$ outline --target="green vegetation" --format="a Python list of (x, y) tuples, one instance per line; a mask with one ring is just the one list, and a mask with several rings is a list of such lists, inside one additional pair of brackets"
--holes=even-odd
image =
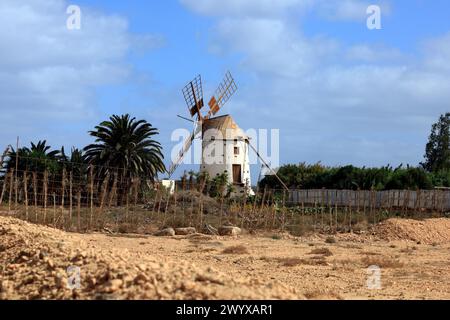
[[(91, 136), (96, 137), (95, 144), (87, 145), (83, 150), (72, 147), (70, 156), (66, 154), (64, 148), (60, 150), (52, 150), (45, 140), (36, 144), (32, 142), (30, 148), (22, 147), (17, 150), (13, 149), (7, 154), (2, 168), (4, 172), (17, 169), (17, 176), (22, 175), (24, 171), (41, 173), (45, 171), (54, 176), (61, 176), (63, 169), (72, 172), (74, 178), (85, 176), (90, 165), (98, 166), (95, 173), (99, 179), (103, 178), (112, 167), (122, 169), (119, 174), (122, 181), (135, 177), (144, 177), (149, 180), (154, 180), (159, 172), (165, 172), (165, 167), (163, 163), (162, 147), (158, 142), (152, 139), (159, 131), (144, 120), (136, 120), (127, 114), (122, 116), (112, 115), (108, 121), (103, 122), (93, 130), (89, 132)], [(18, 159), (16, 164), (17, 154)]]
[(450, 138), (449, 132), (450, 124), (450, 113), (445, 113), (447, 114), (441, 116), (438, 122), (432, 125), (432, 129), (429, 138), (429, 140), (426, 146), (425, 161), (422, 165), (427, 171), (432, 172), (439, 172), (446, 171), (450, 170), (450, 148), (449, 150)]
[[(378, 168), (360, 168), (352, 166), (336, 167), (328, 167), (324, 166), (319, 163), (312, 165), (302, 163), (298, 165), (287, 165), (280, 167), (277, 174), (290, 188), (307, 189), (319, 189), (323, 188), (330, 189), (369, 190), (408, 189), (412, 190), (419, 189), (431, 189), (435, 185), (446, 186), (450, 186), (450, 170), (445, 175), (442, 171), (438, 174), (428, 173), (422, 168), (408, 167), (401, 166), (395, 169), (389, 166)], [(261, 188), (268, 187), (278, 189), (283, 189), (278, 180), (273, 176), (266, 176), (260, 183)]]
[[(418, 189), (431, 189), (435, 187), (450, 187), (450, 151), (449, 147), (450, 139), (449, 129), (450, 125), (450, 113), (442, 115), (437, 123), (433, 124), (429, 140), (426, 146), (425, 161), (420, 167), (402, 166), (395, 168), (388, 166), (377, 168), (359, 168), (351, 165), (340, 167), (330, 167), (324, 166), (319, 163), (311, 165), (301, 163), (297, 165), (289, 164), (279, 168), (278, 175), (290, 188), (307, 189), (334, 189), (367, 190), (372, 189), (376, 190), (405, 189), (413, 190)], [(260, 186), (278, 189), (282, 189), (280, 182), (273, 176), (267, 176), (260, 182)]]
[(96, 126), (94, 131), (89, 132), (92, 137), (96, 138), (95, 143), (89, 145), (84, 148), (86, 161), (99, 167), (102, 172), (98, 172), (99, 175), (109, 173), (109, 169), (114, 168), (122, 169), (121, 176), (128, 178), (144, 176), (152, 180), (157, 176), (158, 172), (165, 172), (162, 150), (160, 143), (152, 139), (154, 135), (158, 134), (158, 130), (149, 123), (144, 120), (136, 120), (127, 114), (122, 116), (112, 115), (109, 121), (104, 121), (100, 125)]

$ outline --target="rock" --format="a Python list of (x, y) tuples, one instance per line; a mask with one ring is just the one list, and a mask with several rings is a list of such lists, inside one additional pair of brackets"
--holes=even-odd
[(43, 250), (45, 251), (39, 251), (39, 258), (42, 259), (44, 259), (47, 255), (48, 257), (48, 255), (47, 251)]
[(138, 270), (142, 271), (146, 271), (147, 267), (145, 264), (139, 264), (136, 266)]
[(193, 227), (186, 227), (184, 228), (175, 228), (175, 234), (178, 235), (187, 235), (194, 234), (196, 233), (196, 229)]
[(241, 233), (241, 229), (237, 227), (233, 226), (220, 226), (218, 230), (219, 235), (223, 235), (222, 236), (226, 235), (235, 236), (240, 234)]
[(92, 276), (88, 276), (86, 280), (89, 287), (91, 288), (95, 287), (96, 283), (97, 285), (97, 280), (96, 278)]
[(57, 288), (61, 289), (62, 288), (66, 288), (67, 286), (67, 280), (65, 276), (61, 274), (57, 274), (55, 277), (55, 283), (57, 287)]
[(110, 280), (106, 285), (103, 291), (104, 292), (108, 293), (112, 293), (118, 291), (122, 285), (123, 283), (124, 282), (120, 279), (112, 279), (114, 280)]
[(106, 227), (104, 227), (103, 230), (108, 233), (111, 234), (115, 233), (110, 229)]
[(204, 232), (211, 235), (217, 235), (218, 233), (217, 229), (212, 226), (208, 224), (205, 224), (204, 228)]
[(47, 262), (48, 267), (50, 268), (54, 268), (55, 265), (54, 264), (53, 260), (49, 259)]
[(143, 283), (148, 282), (149, 278), (143, 273), (140, 273), (135, 277), (134, 282), (134, 283), (138, 284), (139, 283)]
[(175, 234), (175, 230), (172, 228), (166, 228), (161, 230), (160, 230), (155, 233), (154, 235), (157, 236), (174, 236)]
[(8, 293), (12, 292), (13, 285), (10, 281), (6, 280), (4, 280), (0, 282), (0, 292), (4, 293)]
[(134, 281), (133, 277), (129, 275), (126, 275), (122, 277), (123, 282), (125, 286), (129, 286)]

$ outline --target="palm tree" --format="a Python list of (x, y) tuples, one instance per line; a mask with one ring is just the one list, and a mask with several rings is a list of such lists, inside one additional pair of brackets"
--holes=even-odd
[(51, 146), (47, 145), (46, 139), (35, 144), (31, 141), (31, 148), (26, 147), (20, 148), (17, 151), (12, 148), (8, 155), (8, 159), (5, 163), (5, 168), (9, 170), (16, 167), (16, 156), (18, 156), (17, 167), (18, 171), (23, 171), (27, 170), (30, 171), (43, 172), (44, 170), (48, 170), (53, 172), (58, 170), (58, 164), (57, 162), (60, 151), (55, 150), (50, 152)]
[(134, 177), (144, 177), (149, 180), (153, 181), (159, 172), (165, 172), (166, 170), (163, 160), (162, 148), (159, 142), (152, 139), (153, 136), (158, 134), (158, 130), (145, 120), (136, 120), (136, 118), (131, 118), (129, 114), (119, 116), (115, 115), (111, 116), (109, 121), (105, 121), (96, 126), (94, 130), (88, 133), (95, 138), (95, 143), (89, 145), (84, 148), (86, 160), (92, 165), (99, 166), (97, 172), (100, 176), (104, 176), (115, 169), (120, 170), (120, 177), (128, 181)]

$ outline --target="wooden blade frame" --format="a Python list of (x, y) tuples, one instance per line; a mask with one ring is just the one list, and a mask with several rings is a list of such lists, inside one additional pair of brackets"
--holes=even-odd
[(185, 141), (183, 145), (183, 147), (178, 154), (177, 158), (171, 165), (168, 171), (169, 177), (169, 179), (183, 159), (186, 153), (189, 149), (191, 146), (193, 141), (199, 132), (201, 132), (202, 125), (201, 121), (200, 123), (198, 123), (196, 127), (191, 134)]
[(182, 91), (191, 116), (194, 117), (197, 115), (198, 119), (201, 120), (202, 116), (200, 112), (201, 108), (204, 106), (203, 97), (202, 83), (200, 74), (198, 76), (184, 87)]
[(211, 99), (208, 104), (210, 108), (210, 110), (205, 118), (209, 118), (211, 115), (215, 115), (225, 104), (237, 90), (237, 86), (229, 70), (225, 75), (224, 79), (217, 89), (215, 95)]

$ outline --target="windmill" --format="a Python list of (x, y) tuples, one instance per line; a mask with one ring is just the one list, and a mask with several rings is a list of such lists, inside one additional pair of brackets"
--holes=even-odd
[[(215, 93), (210, 99), (208, 103), (209, 111), (203, 114), (204, 102), (201, 75), (197, 76), (183, 88), (182, 92), (188, 108), (191, 119), (186, 119), (194, 123), (194, 127), (189, 137), (184, 141), (183, 145), (176, 158), (173, 162), (168, 171), (170, 178), (183, 159), (190, 148), (195, 138), (199, 136), (202, 140), (202, 162), (200, 168), (200, 172), (206, 172), (212, 178), (227, 171), (228, 179), (228, 183), (233, 184), (240, 193), (246, 192), (251, 193), (250, 170), (248, 152), (249, 137), (241, 130), (230, 115), (215, 116), (229, 100), (236, 91), (237, 87), (231, 73), (227, 72), (223, 80), (219, 85)], [(216, 153), (212, 162), (209, 153), (212, 149)]]

